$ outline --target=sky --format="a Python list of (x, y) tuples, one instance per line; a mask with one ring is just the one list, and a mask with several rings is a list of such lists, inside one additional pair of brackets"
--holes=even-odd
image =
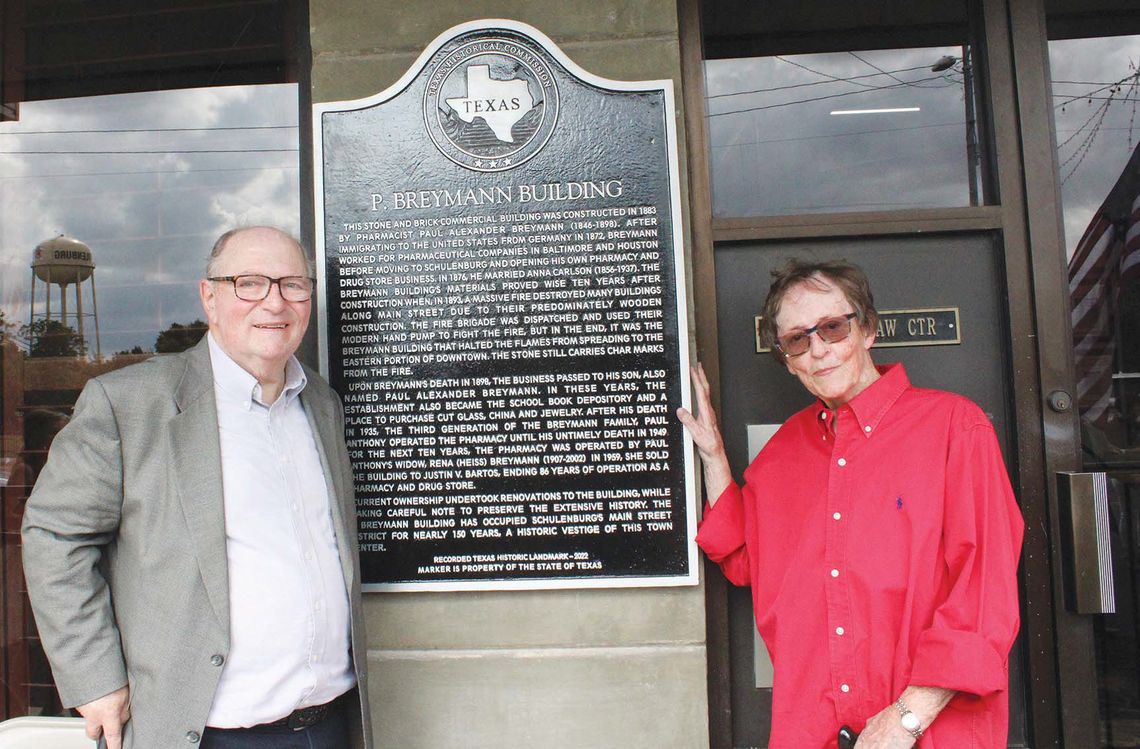
[(1092, 217), (1116, 182), (1140, 140), (1140, 87), (1130, 88), (1136, 79), (1126, 82), (1110, 101), (1111, 91), (1101, 90), (1104, 86), (1136, 75), (1140, 59), (1140, 35), (1096, 39), (1055, 41), (1050, 43), (1050, 64), (1052, 73), (1056, 124), (1066, 240), (1070, 257)]
[[(962, 58), (961, 47), (851, 52), (706, 61), (706, 70), (715, 216), (739, 216), (960, 206), (969, 204), (965, 93), (962, 62), (940, 73), (930, 70), (942, 57)], [(768, 189), (755, 189), (758, 181)], [(906, 111), (859, 111), (898, 109)]]
[[(707, 61), (706, 70), (715, 216), (738, 216), (970, 206), (965, 72), (961, 59), (941, 74), (930, 69), (942, 56), (963, 57), (961, 46)], [(1109, 101), (1104, 85), (1134, 76), (1140, 57), (1140, 36), (1050, 42), (1050, 50), (1067, 244), (1070, 253), (1140, 140), (1139, 91), (1123, 89)], [(834, 110), (897, 108), (912, 111), (833, 115)]]
[[(38, 243), (61, 234), (86, 242), (93, 251), (101, 349), (104, 357), (135, 346), (152, 350), (158, 333), (176, 321), (184, 324), (203, 317), (195, 290), (215, 237), (233, 226), (268, 223), (296, 233), (299, 226), (297, 95), (295, 84), (170, 91), (22, 103), (19, 122), (0, 122), (0, 306), (7, 320), (20, 325), (29, 322), (32, 253)], [(44, 311), (44, 284), (36, 280), (36, 313)], [(92, 313), (90, 288), (83, 289), (85, 312)], [(87, 318), (88, 348), (94, 354), (91, 318)], [(59, 311), (59, 287), (55, 287), (53, 314)], [(70, 312), (74, 310), (74, 286), (69, 288)]]

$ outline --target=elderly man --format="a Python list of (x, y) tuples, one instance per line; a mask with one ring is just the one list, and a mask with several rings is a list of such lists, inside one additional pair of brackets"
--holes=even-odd
[(1006, 745), (1008, 716), (1008, 654), (1018, 627), (1016, 568), (1023, 528), (991, 423), (975, 404), (957, 395), (912, 387), (901, 364), (877, 368), (869, 355), (878, 324), (871, 293), (862, 270), (842, 262), (793, 263), (775, 275), (764, 310), (764, 335), (775, 355), (817, 400), (782, 426), (744, 473), (743, 487), (733, 481), (702, 368), (693, 370), (699, 413), (678, 412), (701, 454), (709, 503), (696, 540), (734, 584), (751, 586), (757, 625), (775, 665), (770, 749), (835, 749), (841, 728), (858, 735), (857, 749), (903, 749), (917, 745), (934, 749), (997, 749)]
[(213, 749), (366, 747), (369, 741), (352, 472), (344, 442), (340, 402), (325, 382), (293, 357), (309, 322), (314, 271), (297, 241), (274, 227), (254, 227), (227, 232), (215, 243), (199, 293), (210, 327), (205, 340), (185, 353), (155, 358), (90, 380), (78, 400), (71, 422), (56, 436), (47, 463), (27, 503), (23, 528), (24, 560), (30, 598), (62, 700), (83, 714), (91, 738), (103, 737), (110, 748), (146, 749), (198, 745)]

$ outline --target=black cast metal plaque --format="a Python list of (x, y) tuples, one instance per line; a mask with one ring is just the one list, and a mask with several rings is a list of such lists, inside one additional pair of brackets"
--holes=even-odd
[(322, 354), (330, 381), (344, 399), (349, 447), (355, 471), (365, 589), (395, 590), (524, 588), (695, 584), (696, 568), (692, 449), (673, 413), (688, 401), (688, 366), (674, 102), (671, 81), (623, 82), (601, 79), (580, 69), (538, 30), (511, 20), (466, 23), (441, 35), (394, 87), (367, 99), (314, 106), (318, 246), (324, 249), (319, 310)]

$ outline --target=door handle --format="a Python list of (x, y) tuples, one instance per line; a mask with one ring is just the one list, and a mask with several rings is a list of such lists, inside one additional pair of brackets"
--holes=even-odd
[(1066, 604), (1070, 611), (1081, 614), (1102, 614), (1115, 613), (1115, 596), (1111, 549), (1108, 501), (1108, 481), (1105, 472), (1058, 472), (1057, 476), (1062, 532), (1062, 556), (1064, 572), (1064, 588)]

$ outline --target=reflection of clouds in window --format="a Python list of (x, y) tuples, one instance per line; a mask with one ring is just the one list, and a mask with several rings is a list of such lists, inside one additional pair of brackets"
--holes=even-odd
[(1064, 211), (1064, 223), (1067, 251), (1070, 256), (1095, 213), (1113, 187), (1140, 140), (1140, 91), (1135, 86), (1140, 54), (1140, 36), (1118, 36), (1092, 39), (1055, 40), (1049, 43), (1054, 113)]
[[(930, 70), (944, 57), (961, 58), (961, 47), (932, 48), (838, 53), (705, 61), (715, 212), (718, 217), (969, 205), (963, 70), (961, 63), (937, 72)], [(905, 111), (838, 114), (843, 111), (901, 109)]]
[(90, 244), (95, 258), (102, 349), (105, 355), (137, 346), (152, 349), (158, 333), (174, 322), (188, 323), (202, 316), (195, 288), (214, 238), (235, 225), (271, 223), (296, 234), (299, 228), (297, 93), (294, 84), (167, 91), (21, 104), (20, 121), (0, 123), (0, 305), (9, 321), (28, 322), (31, 254), (38, 242), (63, 233)]

